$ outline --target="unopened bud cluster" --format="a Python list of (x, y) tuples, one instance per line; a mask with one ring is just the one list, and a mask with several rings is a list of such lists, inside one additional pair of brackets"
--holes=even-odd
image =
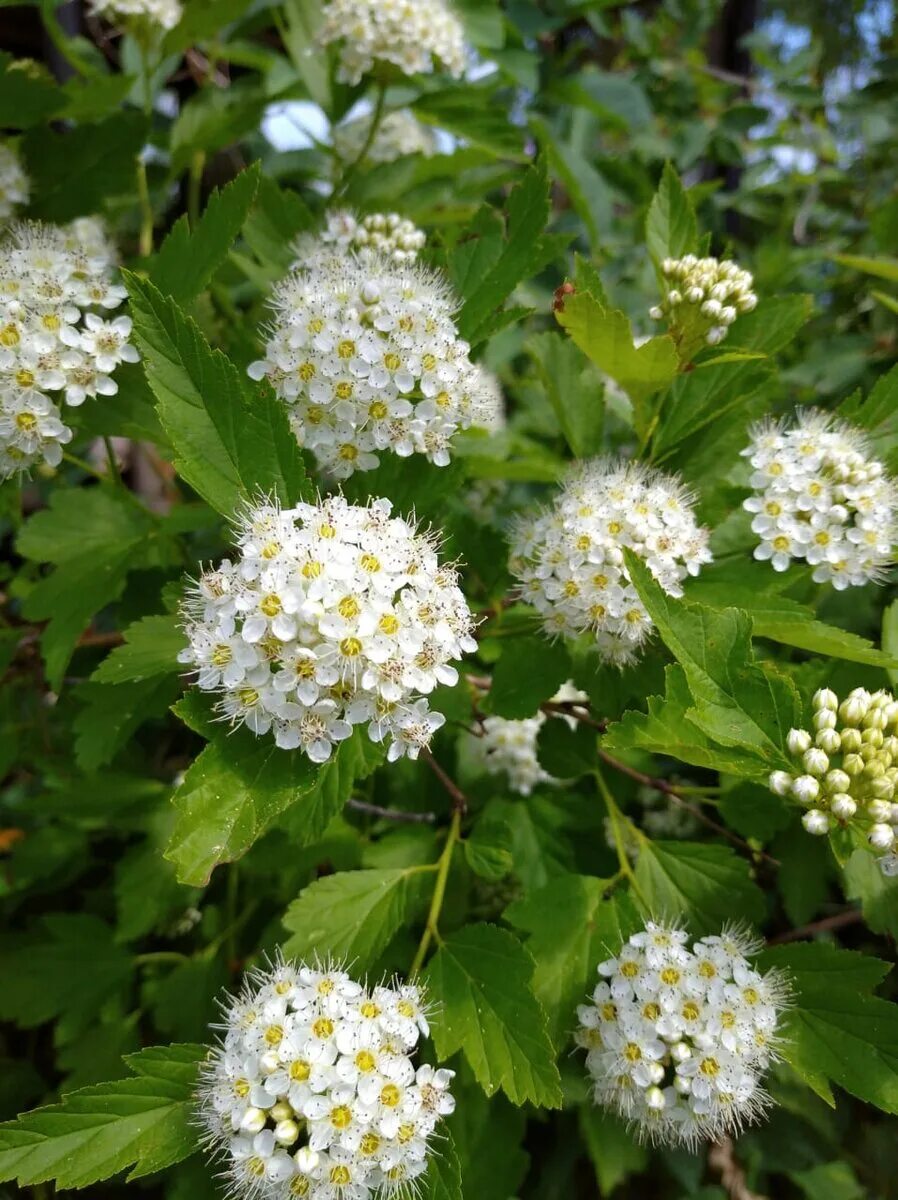
[(681, 596), (684, 577), (698, 574), (703, 563), (711, 561), (707, 531), (696, 523), (689, 495), (675, 477), (637, 465), (599, 459), (577, 466), (550, 508), (518, 522), (512, 540), (510, 570), (520, 582), (519, 596), (539, 610), (547, 633), (573, 637), (585, 632), (594, 635), (601, 658), (621, 666), (635, 659), (653, 624), (629, 577), (623, 554), (626, 546), (642, 559), (661, 587), (670, 595)]
[(459, 337), (454, 318), (458, 302), (441, 274), (418, 263), (397, 263), (375, 252), (364, 261), (352, 253), (329, 253), (324, 245), (304, 266), (278, 285), (273, 296), (274, 325), (264, 359), (250, 365), (249, 372), (255, 380), (266, 376), (285, 403), (299, 443), (313, 452), (321, 468), (334, 480), (377, 467), (379, 451), (388, 450), (404, 458), (418, 452), (439, 467), (449, 463), (451, 438), (458, 430), (489, 423), (496, 396), (479, 368), (470, 361), (468, 344)]
[(93, 309), (112, 310), (120, 306), (127, 292), (114, 281), (114, 252), (99, 222), (84, 218), (65, 228), (31, 223), (14, 224), (0, 248), (0, 481), (42, 462), (56, 467), (72, 434), (50, 394), (59, 394), (68, 406), (79, 406), (89, 397), (115, 395), (119, 388), (111, 376), (120, 363), (137, 361), (138, 353), (128, 340), (132, 326), (128, 316), (108, 320)]
[(28, 203), (30, 191), (29, 180), (13, 148), (0, 143), (0, 222), (6, 221), (20, 207)]
[(316, 504), (300, 504), (288, 511), (266, 503), (247, 511), (237, 522), (238, 556), (202, 574), (183, 607), (189, 645), (178, 657), (194, 669), (200, 689), (218, 694), (220, 716), (261, 736), (272, 730), (278, 747), (299, 748), (314, 762), (326, 761), (337, 744), (350, 736), (354, 725), (365, 724), (372, 742), (390, 741), (387, 758), (416, 757), (445, 719), (429, 709), (425, 698), (440, 684), (454, 685), (458, 673), (449, 663), (475, 648), (472, 618), (453, 567), (439, 563), (435, 537), (417, 532), (415, 524), (390, 514), (389, 500), (374, 500), (367, 507), (351, 505), (336, 495)]
[(441, 69), (456, 78), (463, 74), (467, 60), (464, 26), (444, 0), (328, 0), (323, 11), (323, 23), (319, 36), (322, 45), (340, 42), (338, 80), (354, 85), (380, 64), (392, 65), (405, 75), (428, 74)]
[(753, 310), (757, 304), (752, 275), (731, 261), (712, 257), (702, 258), (689, 254), (680, 259), (665, 258), (661, 266), (667, 291), (661, 303), (649, 311), (654, 320), (667, 319), (673, 336), (679, 344), (681, 354), (692, 352), (702, 344), (715, 345), (721, 342), (739, 315)]
[(346, 209), (328, 212), (324, 230), (318, 235), (305, 234), (298, 239), (294, 247), (296, 259), (292, 266), (293, 270), (308, 268), (317, 260), (352, 251), (360, 261), (370, 261), (380, 255), (396, 263), (414, 262), (426, 242), (426, 235), (409, 220), (395, 213), (373, 213), (360, 218)]
[(179, 0), (91, 0), (91, 12), (116, 24), (127, 24), (131, 22), (138, 22), (156, 26), (165, 31), (175, 28), (179, 23), (183, 15), (183, 7)]
[(455, 1109), (449, 1088), (454, 1072), (412, 1062), (420, 1038), (429, 1032), (420, 991), (412, 985), (364, 987), (342, 970), (283, 964), (254, 974), (241, 995), (226, 1003), (222, 1042), (212, 1050), (202, 1072), (197, 1100), (209, 1147), (226, 1165), (232, 1196), (262, 1200), (362, 1200), (394, 1193), (406, 1195), (425, 1170), (441, 1120)]
[(872, 457), (863, 432), (824, 413), (811, 410), (800, 413), (791, 429), (778, 422), (765, 422), (752, 429), (750, 446), (742, 452), (754, 469), (749, 481), (755, 493), (744, 502), (744, 508), (753, 514), (752, 529), (762, 540), (753, 553), (756, 560), (769, 561), (776, 571), (785, 571), (793, 560), (802, 560), (812, 566), (815, 582), (829, 582), (839, 590), (881, 581), (898, 539), (898, 490), (880, 462)]
[[(489, 715), (480, 722), (480, 737), (475, 739), (476, 756), (488, 775), (506, 774), (509, 790), (526, 797), (540, 784), (553, 784), (558, 782), (538, 763), (538, 734), (548, 715), (542, 710), (532, 717), (518, 720)], [(559, 704), (588, 701), (588, 696), (568, 680), (552, 698), (551, 703)], [(563, 719), (573, 728), (577, 725), (575, 717), (562, 713), (556, 713)]]
[[(366, 161), (377, 164), (393, 162), (401, 157), (418, 153), (425, 157), (430, 157), (436, 152), (437, 144), (433, 130), (418, 120), (409, 109), (400, 109), (387, 114), (379, 124), (372, 141), (365, 154)], [(344, 163), (352, 163), (358, 160), (368, 141), (372, 117), (365, 115), (345, 122), (336, 127), (333, 134), (334, 148), (339, 159)]]
[(741, 932), (728, 929), (688, 945), (686, 931), (649, 921), (644, 930), (629, 937), (618, 956), (599, 964), (600, 981), (589, 1003), (578, 1008), (580, 1026), (575, 1039), (587, 1052), (586, 1064), (593, 1081), (595, 1101), (634, 1123), (641, 1137), (654, 1143), (695, 1145), (736, 1133), (759, 1117), (770, 1103), (762, 1084), (763, 1074), (776, 1053), (778, 1024), (789, 992), (784, 976), (774, 970), (762, 975), (748, 960), (760, 946)]
[(813, 730), (791, 729), (787, 739), (787, 749), (797, 763), (796, 772), (774, 771), (769, 778), (770, 788), (778, 795), (792, 797), (807, 809), (801, 820), (806, 831), (821, 836), (840, 826), (858, 830), (867, 841), (886, 875), (898, 874), (896, 843), (898, 832), (898, 700), (885, 689), (874, 693), (857, 687), (840, 703), (832, 689), (820, 689), (813, 698)]

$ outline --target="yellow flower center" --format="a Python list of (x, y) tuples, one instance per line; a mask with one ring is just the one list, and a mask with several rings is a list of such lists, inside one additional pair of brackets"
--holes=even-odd
[(351, 637), (340, 640), (339, 647), (340, 653), (345, 657), (351, 658), (360, 655), (362, 648), (362, 642), (357, 638)]

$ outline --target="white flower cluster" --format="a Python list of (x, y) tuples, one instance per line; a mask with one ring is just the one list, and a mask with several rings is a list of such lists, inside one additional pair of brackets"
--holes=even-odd
[(787, 749), (799, 765), (796, 774), (777, 770), (770, 775), (769, 786), (778, 795), (792, 797), (806, 808), (801, 822), (808, 833), (822, 836), (836, 828), (847, 827), (865, 836), (886, 875), (898, 875), (898, 728), (898, 700), (887, 690), (872, 693), (858, 687), (840, 704), (837, 695), (830, 689), (819, 690), (813, 697), (813, 731), (792, 728), (787, 739)]
[(47, 393), (59, 392), (69, 406), (79, 406), (87, 397), (113, 395), (119, 390), (111, 376), (119, 363), (137, 361), (138, 353), (128, 340), (132, 323), (126, 316), (107, 321), (91, 309), (111, 310), (119, 307), (126, 295), (125, 289), (113, 282), (114, 253), (99, 222), (87, 218), (65, 228), (27, 223), (14, 225), (0, 249), (0, 481), (41, 461), (55, 467), (62, 459), (62, 446), (71, 440), (72, 432), (62, 421), (59, 409)]
[(699, 258), (691, 254), (679, 259), (665, 259), (661, 265), (667, 292), (661, 304), (649, 310), (654, 320), (667, 319), (680, 346), (681, 356), (698, 348), (701, 344), (716, 345), (726, 337), (729, 328), (740, 314), (751, 312), (757, 304), (752, 275), (729, 260), (719, 260), (713, 257)]
[[(493, 715), (486, 716), (480, 723), (480, 736), (473, 739), (476, 760), (489, 775), (506, 774), (510, 791), (525, 796), (530, 795), (534, 788), (544, 783), (553, 784), (558, 782), (539, 764), (537, 742), (539, 731), (546, 719), (546, 713), (541, 710), (531, 718), (515, 720)], [(569, 681), (560, 687), (550, 702), (558, 704), (588, 701), (588, 696)], [(558, 713), (573, 729), (577, 722), (573, 717)]]
[(463, 24), (443, 0), (328, 0), (323, 13), (324, 19), (319, 38), (322, 45), (341, 41), (338, 80), (355, 85), (378, 64), (391, 64), (407, 75), (430, 73), (440, 68), (458, 79), (463, 73), (468, 59)]
[(10, 147), (0, 143), (0, 222), (6, 221), (21, 206), (27, 204), (30, 192), (29, 180), (15, 152)]
[(345, 209), (327, 212), (325, 229), (318, 235), (302, 234), (293, 247), (296, 259), (292, 266), (293, 270), (311, 267), (323, 259), (353, 251), (360, 261), (368, 262), (380, 255), (396, 263), (413, 262), (426, 243), (426, 235), (409, 220), (395, 213), (374, 213), (360, 218)]
[(635, 1124), (641, 1137), (656, 1143), (690, 1145), (738, 1132), (765, 1112), (770, 1100), (762, 1085), (763, 1072), (776, 1055), (778, 1025), (789, 991), (784, 975), (774, 970), (762, 975), (747, 960), (760, 947), (742, 932), (731, 928), (688, 945), (686, 931), (649, 921), (644, 930), (631, 936), (617, 957), (601, 963), (597, 969), (603, 978), (593, 993), (591, 1003), (578, 1008), (580, 1026), (575, 1039), (587, 1052), (586, 1064), (595, 1086), (595, 1100)]
[(390, 501), (379, 499), (362, 508), (336, 496), (285, 511), (267, 502), (249, 510), (237, 523), (238, 557), (202, 574), (184, 607), (188, 646), (178, 658), (194, 667), (200, 689), (220, 694), (219, 711), (224, 718), (261, 736), (273, 730), (278, 747), (302, 749), (314, 763), (328, 760), (335, 745), (349, 736), (354, 725), (366, 723), (373, 742), (390, 738), (389, 761), (407, 755), (414, 760), (444, 721), (423, 699), (439, 684), (454, 685), (458, 676), (450, 661), (475, 648), (472, 617), (453, 567), (439, 564), (434, 536), (418, 533), (413, 523), (390, 515)]
[(133, 20), (146, 22), (167, 31), (177, 27), (183, 15), (183, 7), (179, 0), (90, 0), (93, 14), (104, 18), (114, 23), (126, 23)]
[(198, 1098), (209, 1146), (226, 1162), (233, 1197), (257, 1200), (360, 1200), (397, 1193), (404, 1195), (426, 1169), (437, 1125), (455, 1108), (449, 1088), (454, 1072), (423, 1065), (416, 1069), (412, 1057), (421, 1036), (429, 1033), (420, 991), (412, 985), (363, 987), (342, 970), (280, 963), (268, 971), (255, 973), (242, 994), (226, 1005), (223, 1038), (203, 1068)]
[(751, 445), (742, 452), (754, 469), (749, 481), (756, 494), (745, 501), (743, 507), (754, 515), (751, 528), (762, 540), (753, 553), (756, 559), (770, 562), (775, 570), (784, 572), (795, 558), (814, 566), (813, 580), (830, 583), (839, 590), (881, 581), (898, 539), (898, 490), (880, 462), (872, 458), (862, 432), (826, 414), (811, 410), (800, 413), (792, 429), (777, 422), (765, 422), (751, 430)]
[[(387, 114), (380, 123), (365, 156), (370, 163), (390, 163), (404, 156), (419, 153), (426, 157), (432, 156), (437, 150), (436, 136), (431, 128), (418, 120), (409, 109), (400, 109)], [(334, 150), (343, 163), (354, 162), (359, 158), (367, 141), (372, 117), (368, 115), (352, 119), (336, 127), (333, 133)]]
[(308, 268), (296, 271), (277, 286), (272, 301), (276, 316), (265, 359), (251, 364), (248, 371), (255, 380), (266, 376), (288, 407), (291, 424), (300, 444), (313, 452), (321, 468), (335, 480), (378, 466), (378, 451), (389, 450), (403, 457), (419, 452), (440, 467), (450, 462), (450, 440), (456, 431), (487, 422), (496, 395), (469, 357), (469, 345), (459, 338), (454, 321), (456, 299), (439, 273), (418, 263), (397, 264), (377, 254), (365, 262), (351, 254), (327, 256), (313, 255)]
[(519, 596), (539, 610), (547, 633), (572, 637), (589, 631), (595, 638), (602, 658), (621, 666), (633, 660), (653, 625), (626, 571), (623, 550), (627, 546), (643, 560), (661, 587), (670, 595), (680, 596), (684, 577), (698, 574), (703, 563), (711, 561), (707, 531), (696, 523), (689, 495), (675, 477), (637, 465), (596, 459), (576, 467), (550, 508), (518, 522), (512, 539), (511, 572), (520, 582)]

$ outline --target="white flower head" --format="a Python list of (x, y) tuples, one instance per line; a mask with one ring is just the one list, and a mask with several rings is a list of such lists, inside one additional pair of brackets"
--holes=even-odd
[(100, 16), (116, 24), (126, 24), (131, 21), (140, 21), (157, 26), (164, 31), (169, 31), (178, 25), (183, 15), (183, 6), (180, 0), (90, 0), (91, 10), (95, 15)]
[(426, 74), (441, 70), (456, 78), (463, 74), (467, 61), (467, 51), (463, 23), (444, 0), (328, 0), (323, 9), (323, 24), (318, 38), (322, 46), (340, 42), (338, 80), (355, 85), (378, 64), (390, 64), (406, 75)]
[(426, 235), (409, 220), (396, 213), (373, 213), (360, 217), (348, 210), (331, 210), (326, 215), (324, 229), (317, 235), (303, 233), (294, 245), (295, 260), (292, 269), (308, 269), (317, 261), (326, 260), (342, 253), (354, 252), (361, 261), (370, 261), (380, 255), (396, 263), (414, 262), (426, 242)]
[(248, 509), (236, 523), (236, 558), (204, 573), (191, 590), (182, 612), (189, 645), (179, 656), (195, 673), (199, 688), (217, 694), (220, 716), (259, 735), (271, 733), (282, 749), (299, 748), (315, 762), (326, 762), (336, 745), (350, 736), (354, 725), (365, 725), (372, 740), (389, 742), (389, 760), (406, 755), (415, 759), (445, 718), (429, 710), (427, 696), (440, 684), (454, 685), (458, 677), (452, 661), (475, 649), (472, 614), (460, 589), (456, 569), (439, 561), (435, 536), (419, 532), (411, 521), (390, 515), (390, 502), (382, 499), (357, 507), (334, 495), (315, 504), (302, 503), (287, 511), (267, 502)]
[[(538, 755), (538, 733), (547, 718), (542, 710), (530, 718), (514, 720), (492, 715), (486, 716), (480, 724), (480, 735), (471, 739), (475, 760), (488, 775), (506, 775), (510, 791), (526, 796), (541, 784), (558, 784), (556, 780), (540, 766)], [(588, 696), (568, 680), (551, 699), (553, 703), (588, 701)], [(576, 726), (575, 718), (559, 712), (558, 717), (567, 721), (572, 728)]]
[[(410, 110), (400, 109), (387, 114), (380, 123), (365, 156), (368, 162), (376, 164), (393, 162), (401, 157), (418, 153), (425, 157), (430, 157), (436, 153), (437, 147), (436, 137), (432, 129), (418, 120)], [(333, 132), (334, 150), (344, 164), (357, 161), (366, 145), (370, 129), (371, 115), (350, 119), (336, 127)]]
[(752, 530), (761, 538), (753, 557), (770, 563), (776, 571), (785, 571), (794, 560), (812, 565), (814, 582), (829, 582), (838, 590), (882, 581), (898, 538), (898, 487), (885, 473), (882, 463), (872, 457), (862, 431), (816, 410), (800, 411), (793, 426), (767, 421), (752, 428), (750, 445), (742, 452), (754, 469), (750, 479), (753, 494), (743, 505), (753, 515)]
[(364, 257), (321, 243), (306, 247), (304, 265), (277, 286), (272, 301), (275, 317), (264, 359), (250, 365), (252, 378), (267, 378), (286, 405), (298, 442), (312, 452), (326, 475), (337, 480), (377, 466), (385, 449), (403, 457), (419, 452), (437, 466), (448, 465), (453, 434), (487, 420), (497, 401), (494, 387), (469, 357), (469, 345), (459, 338), (454, 318), (457, 301), (441, 274), (416, 262), (398, 263), (376, 250)]
[(15, 215), (16, 210), (29, 202), (30, 183), (16, 153), (10, 146), (0, 143), (0, 223)]
[(203, 1067), (196, 1101), (208, 1148), (226, 1164), (233, 1197), (272, 1200), (366, 1200), (409, 1189), (425, 1173), (442, 1120), (455, 1109), (450, 1087), (454, 1072), (423, 1065), (416, 1068), (413, 1058), (420, 1038), (428, 1034), (425, 999), (417, 987), (407, 984), (362, 985), (336, 965), (278, 963), (251, 974), (241, 994), (225, 1003), (221, 1037)]
[(795, 774), (775, 770), (768, 780), (773, 793), (790, 798), (805, 809), (801, 822), (808, 833), (821, 837), (839, 828), (857, 831), (859, 842), (865, 840), (886, 875), (891, 872), (894, 846), (898, 833), (898, 703), (886, 689), (873, 693), (857, 687), (842, 700), (830, 689), (817, 692), (812, 703), (815, 710), (814, 731), (795, 729), (789, 731), (785, 749), (795, 762)]
[(665, 295), (661, 303), (649, 309), (653, 320), (666, 320), (678, 343), (681, 355), (688, 357), (704, 344), (716, 345), (723, 341), (730, 327), (739, 315), (752, 311), (758, 305), (751, 274), (731, 261), (712, 257), (700, 258), (690, 254), (680, 259), (666, 259), (662, 264)]
[(600, 980), (589, 1003), (578, 1008), (580, 1024), (575, 1040), (587, 1051), (586, 1066), (594, 1084), (595, 1103), (612, 1109), (635, 1126), (640, 1137), (653, 1143), (683, 1145), (695, 1150), (699, 1143), (735, 1133), (759, 1118), (771, 1102), (762, 1085), (765, 1069), (777, 1056), (779, 1022), (790, 993), (785, 976), (775, 970), (762, 975), (749, 961), (759, 946), (739, 929), (725, 928), (719, 936), (707, 937), (689, 945), (685, 930), (649, 921), (644, 930), (630, 937), (618, 956), (598, 965)]
[(682, 595), (682, 581), (711, 559), (707, 531), (696, 523), (690, 497), (675, 477), (634, 464), (598, 459), (576, 466), (550, 508), (518, 522), (512, 538), (510, 568), (520, 584), (519, 596), (540, 611), (547, 633), (573, 637), (586, 632), (594, 635), (601, 658), (620, 666), (632, 662), (651, 631), (652, 622), (627, 574), (623, 551), (626, 546), (643, 559), (657, 582), (669, 595)]
[(31, 223), (14, 223), (0, 247), (0, 481), (40, 463), (55, 467), (62, 460), (62, 447), (71, 440), (72, 432), (63, 422), (58, 400), (75, 407), (91, 396), (116, 394), (117, 386), (112, 377), (119, 362), (137, 360), (137, 352), (129, 342), (131, 320), (120, 316), (109, 321), (92, 310), (110, 310), (121, 305), (126, 293), (115, 281), (115, 253), (99, 220), (84, 217), (64, 227)]

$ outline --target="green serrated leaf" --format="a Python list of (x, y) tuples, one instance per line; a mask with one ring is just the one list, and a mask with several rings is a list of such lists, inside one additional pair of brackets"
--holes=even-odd
[(142, 681), (162, 675), (178, 674), (182, 669), (177, 659), (178, 652), (184, 648), (185, 638), (177, 615), (153, 615), (129, 625), (124, 632), (125, 644), (114, 649), (97, 668), (91, 677), (92, 682), (110, 684)]
[(418, 867), (396, 870), (366, 870), (342, 872), (312, 882), (287, 909), (283, 923), (292, 936), (282, 945), (286, 958), (307, 959), (317, 956), (355, 964), (362, 972), (373, 965), (399, 930), (415, 917), (427, 894), (422, 885), (425, 875)]
[(462, 1200), (462, 1181), (461, 1168), (451, 1134), (447, 1131), (441, 1131), (439, 1146), (429, 1159), (426, 1171), (418, 1182), (417, 1193), (421, 1200)]
[(535, 636), (510, 639), (494, 669), (489, 698), (489, 710), (497, 715), (511, 719), (524, 719), (536, 715), (542, 703), (550, 699), (571, 673), (570, 657), (561, 641), (551, 642), (543, 637)]
[(766, 911), (763, 894), (751, 878), (750, 865), (730, 847), (713, 844), (673, 841), (651, 841), (642, 838), (636, 872), (640, 891), (655, 918), (685, 919), (690, 928), (699, 933), (718, 932), (727, 921), (738, 920), (760, 923)]
[(602, 449), (604, 418), (604, 392), (601, 377), (592, 363), (585, 363), (576, 346), (556, 333), (543, 333), (529, 340), (527, 347), (536, 362), (539, 374), (565, 439), (575, 457), (584, 458), (598, 453)]
[(696, 253), (698, 246), (698, 233), (694, 209), (678, 175), (671, 163), (667, 162), (664, 167), (659, 187), (649, 207), (646, 222), (646, 245), (657, 266), (666, 258), (680, 258), (689, 253)]
[(424, 972), (426, 987), (436, 1003), (432, 1026), (434, 1043), (441, 1062), (461, 1049), (488, 1096), (501, 1089), (516, 1105), (531, 1102), (548, 1108), (561, 1106), (560, 1082), (544, 1013), (530, 986), (535, 964), (526, 950), (514, 936), (490, 924), (470, 925), (446, 938)]
[(126, 272), (137, 341), (143, 355), (150, 386), (157, 397), (160, 419), (176, 451), (175, 465), (184, 479), (220, 513), (231, 517), (242, 502), (261, 493), (275, 493), (284, 504), (296, 503), (306, 485), (302, 458), (284, 408), (269, 388), (254, 388), (221, 351), (211, 349), (196, 324), (149, 282)]
[(165, 715), (179, 692), (179, 682), (173, 678), (157, 676), (114, 686), (91, 682), (81, 683), (76, 692), (84, 706), (73, 721), (76, 759), (82, 770), (91, 772), (112, 761), (138, 727), (148, 720)]
[(201, 1045), (177, 1045), (144, 1049), (126, 1059), (136, 1077), (88, 1087), (64, 1097), (62, 1102), (24, 1114), (16, 1120), (0, 1125), (0, 1179), (17, 1181), (22, 1186), (34, 1186), (54, 1179), (60, 1188), (81, 1188), (108, 1178), (130, 1168), (129, 1180), (146, 1176), (187, 1158), (198, 1149), (194, 1110), (194, 1097), (198, 1067), (208, 1051)]
[(183, 305), (204, 290), (217, 270), (225, 261), (243, 225), (254, 199), (259, 179), (259, 164), (253, 164), (223, 188), (212, 193), (195, 228), (191, 229), (186, 215), (182, 215), (175, 223), (159, 250), (147, 266), (147, 278), (162, 293)]
[(14, 59), (11, 54), (1, 53), (0, 58), (0, 126), (7, 130), (24, 129), (45, 121), (65, 106), (65, 96), (45, 67), (31, 58)]

